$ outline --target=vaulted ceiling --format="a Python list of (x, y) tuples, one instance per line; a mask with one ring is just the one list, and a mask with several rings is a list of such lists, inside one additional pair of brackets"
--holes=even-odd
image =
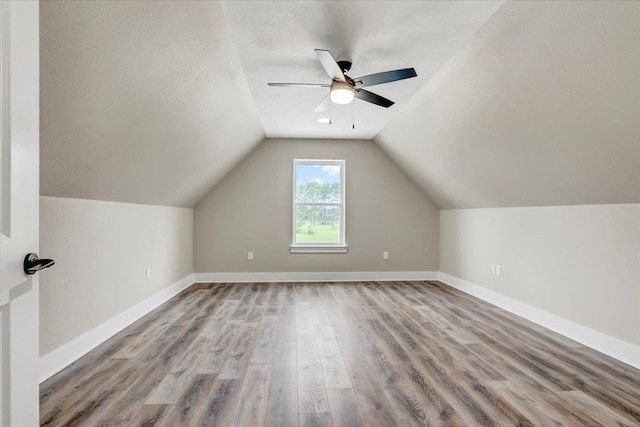
[[(636, 84), (640, 69), (640, 2), (338, 2), (315, 1), (243, 2), (54, 2), (41, 2), (41, 193), (45, 195), (176, 206), (192, 206), (266, 136), (305, 138), (373, 138), (441, 208), (640, 202), (640, 85)], [(326, 82), (327, 78), (312, 49), (327, 48), (338, 57), (353, 59), (352, 77), (398, 68), (415, 67), (419, 77), (370, 89), (397, 102), (388, 110), (357, 101), (346, 107), (331, 107), (332, 125), (320, 125), (313, 110), (327, 89), (290, 89), (266, 87), (268, 81)], [(350, 128), (354, 112), (356, 129)]]
[(592, 204), (640, 202), (640, 24), (640, 2), (525, 2), (506, 2), (492, 17), (376, 137), (375, 141), (443, 208)]
[[(377, 134), (482, 25), (501, 5), (502, 1), (435, 2), (397, 1), (368, 2), (356, 1), (289, 1), (277, 2), (251, 1), (223, 1), (222, 5), (233, 39), (236, 44), (247, 80), (257, 106), (266, 135), (273, 138), (338, 138), (371, 139)], [(314, 109), (329, 92), (328, 88), (290, 88), (268, 87), (267, 82), (297, 82), (330, 83), (331, 79), (318, 61), (313, 48), (330, 50), (337, 59), (349, 59), (354, 63), (348, 74), (352, 78), (395, 69), (415, 67), (418, 77), (366, 88), (371, 91), (394, 101), (395, 105), (387, 109), (359, 100), (347, 105), (330, 104), (330, 110), (315, 114)], [(322, 117), (331, 118), (332, 125), (321, 124), (316, 120)]]
[(40, 2), (41, 87), (41, 195), (175, 206), (192, 206), (264, 138), (264, 132), (219, 4), (215, 2), (90, 1)]

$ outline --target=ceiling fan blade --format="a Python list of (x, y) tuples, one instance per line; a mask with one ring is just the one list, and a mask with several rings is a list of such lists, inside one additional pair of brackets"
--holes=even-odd
[(362, 89), (355, 89), (355, 97), (361, 100), (365, 101), (387, 108), (395, 104), (394, 102), (381, 96), (366, 90)]
[(339, 81), (346, 82), (346, 79), (342, 70), (331, 53), (327, 50), (315, 49), (317, 55), (320, 62), (327, 73), (333, 80), (337, 80)]
[(315, 112), (320, 112), (325, 111), (328, 106), (330, 102), (330, 96), (331, 95), (327, 94), (316, 108), (314, 111)]
[(402, 69), (378, 73), (360, 77), (353, 79), (356, 84), (361, 83), (360, 87), (366, 87), (401, 80), (409, 78), (416, 77), (417, 74), (414, 68), (405, 68), (407, 69)]
[(275, 87), (320, 87), (327, 88), (331, 86), (330, 84), (324, 84), (304, 83), (268, 83), (268, 86)]

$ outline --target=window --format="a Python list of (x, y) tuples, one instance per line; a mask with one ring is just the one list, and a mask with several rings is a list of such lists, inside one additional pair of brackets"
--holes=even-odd
[(293, 175), (293, 237), (290, 249), (292, 253), (311, 252), (347, 252), (347, 247), (345, 243), (345, 160), (294, 160)]

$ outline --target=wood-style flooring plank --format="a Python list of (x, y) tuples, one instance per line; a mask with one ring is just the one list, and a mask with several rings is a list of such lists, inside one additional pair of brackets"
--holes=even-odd
[(217, 380), (214, 384), (211, 390), (208, 398), (204, 406), (199, 420), (195, 425), (202, 426), (222, 426), (231, 425), (232, 418), (236, 405), (242, 382), (241, 380)]
[(444, 426), (640, 426), (640, 371), (517, 316), (437, 282), (398, 281), (394, 282), (275, 283), (194, 284), (40, 385), (40, 423), (44, 426), (100, 426), (104, 427), (159, 426)]
[(317, 344), (326, 388), (351, 388), (352, 386), (337, 343), (334, 335), (333, 330), (330, 326), (320, 326), (317, 330)]
[(329, 411), (326, 395), (326, 390), (320, 357), (317, 345), (317, 339), (315, 335), (297, 335), (297, 366), (298, 388), (298, 405), (300, 413), (320, 413)]
[(249, 363), (258, 363), (256, 364), (272, 363), (274, 354), (276, 334), (279, 320), (277, 316), (264, 316), (263, 320), (260, 324), (256, 333), (255, 343), (251, 352)]
[(265, 426), (282, 427), (294, 427), (298, 425), (298, 404), (297, 351), (295, 342), (282, 342), (277, 344), (273, 361), (267, 409)]
[(158, 351), (159, 355), (151, 364), (145, 367), (141, 367), (142, 372), (135, 382), (131, 385), (121, 399), (110, 407), (103, 416), (103, 420), (108, 421), (122, 421), (129, 420), (139, 407), (148, 397), (162, 381), (165, 376), (171, 370), (173, 363), (181, 357), (198, 334), (200, 332), (204, 319), (200, 318), (195, 318), (191, 324), (184, 328), (167, 348), (162, 351)]
[(581, 391), (569, 391), (560, 393), (565, 398), (577, 407), (581, 408), (593, 416), (595, 420), (603, 425), (610, 423), (614, 425), (625, 427), (630, 427), (637, 424), (632, 417), (621, 415), (610, 409), (601, 403)]
[(233, 418), (232, 425), (245, 426), (264, 426), (271, 373), (271, 364), (250, 364), (247, 369), (238, 399), (236, 410)]
[(197, 374), (190, 377), (190, 381), (183, 393), (175, 404), (171, 405), (170, 411), (164, 416), (165, 420), (164, 425), (169, 426), (183, 426), (196, 425), (209, 398), (209, 392), (214, 386), (216, 378), (216, 374)]
[(296, 314), (294, 305), (286, 305), (282, 307), (279, 317), (278, 328), (276, 334), (276, 342), (296, 342)]
[(256, 333), (256, 328), (258, 324), (254, 322), (243, 322), (239, 329), (237, 334), (230, 346), (229, 352), (226, 360), (218, 376), (219, 379), (235, 379), (242, 378), (247, 368), (247, 364), (251, 353), (252, 344)]
[(329, 413), (303, 413), (299, 415), (299, 427), (333, 427), (331, 416)]
[(381, 393), (379, 386), (372, 376), (373, 372), (369, 369), (367, 364), (362, 362), (367, 359), (364, 354), (352, 353), (343, 354), (344, 362), (350, 374), (351, 381), (363, 414), (367, 426), (385, 426), (394, 425), (395, 419), (391, 405), (385, 393)]
[(139, 411), (135, 415), (127, 425), (133, 426), (148, 427), (160, 426), (163, 421), (165, 414), (170, 407), (169, 405), (143, 405)]
[(356, 394), (352, 388), (337, 388), (335, 389), (327, 389), (327, 393), (329, 404), (331, 417), (335, 426), (365, 427), (366, 424), (357, 400)]
[(193, 366), (195, 373), (219, 373), (223, 366), (232, 347), (231, 345), (233, 340), (239, 332), (242, 322), (235, 320), (227, 320), (222, 328), (217, 332), (212, 335), (210, 343), (205, 347), (203, 357)]

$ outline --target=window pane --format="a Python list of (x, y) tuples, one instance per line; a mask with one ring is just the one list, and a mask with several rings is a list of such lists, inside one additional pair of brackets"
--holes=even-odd
[(340, 209), (338, 206), (298, 205), (296, 208), (296, 243), (340, 243)]
[(340, 203), (340, 180), (341, 176), (340, 171), (341, 165), (299, 164), (296, 167), (296, 202), (301, 203)]

